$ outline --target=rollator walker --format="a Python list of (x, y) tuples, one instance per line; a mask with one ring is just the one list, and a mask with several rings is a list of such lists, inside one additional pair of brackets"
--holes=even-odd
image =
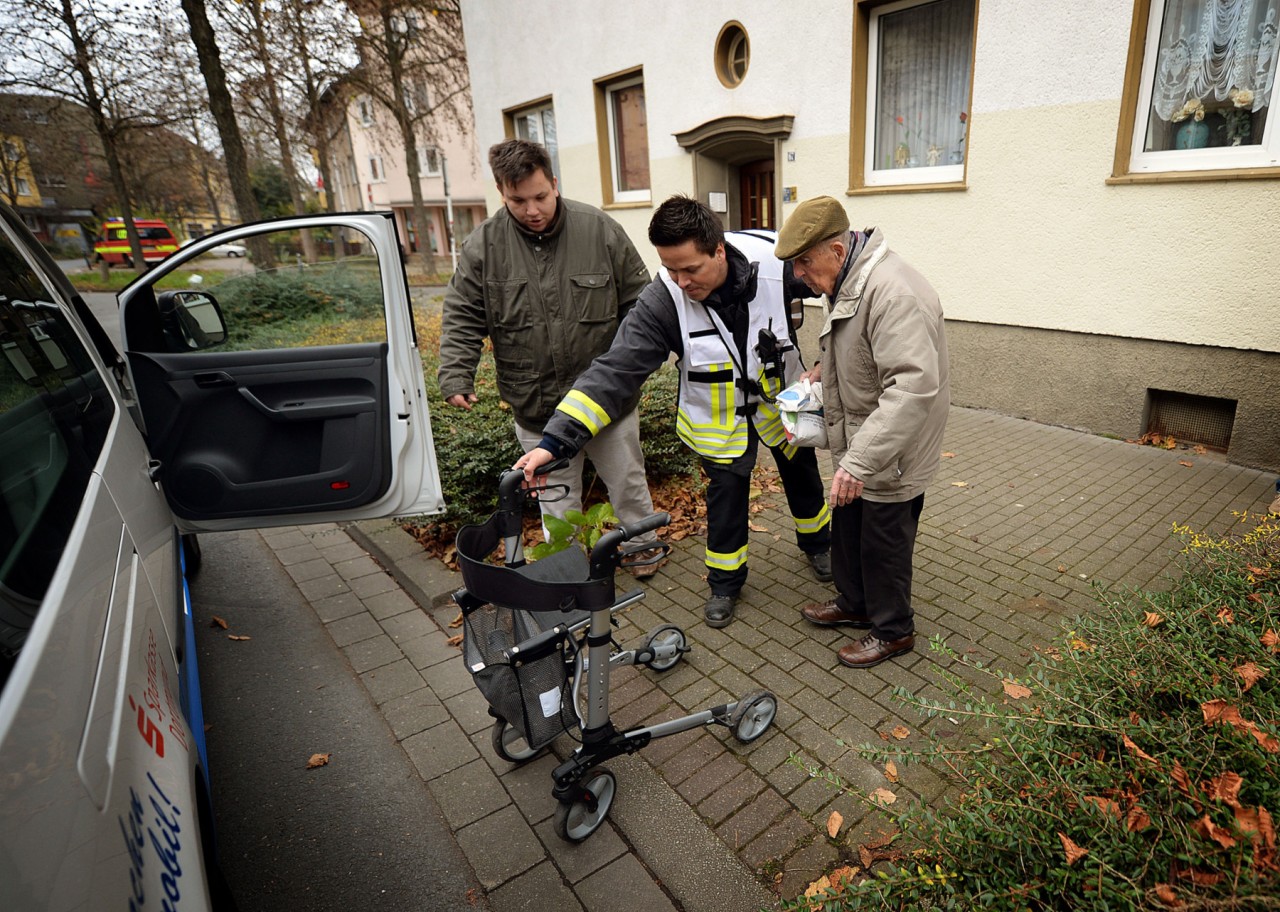
[[(652, 740), (709, 725), (726, 725), (740, 743), (752, 743), (771, 726), (777, 711), (777, 698), (767, 690), (755, 691), (735, 701), (676, 719), (619, 732), (609, 718), (610, 669), (641, 665), (659, 673), (675, 667), (690, 649), (682, 629), (666, 623), (649, 632), (639, 648), (622, 650), (612, 638), (613, 612), (640, 602), (646, 595), (641, 587), (615, 599), (614, 577), (629, 540), (670, 523), (669, 515), (661, 512), (603, 534), (588, 555), (575, 545), (537, 561), (525, 562), (521, 540), (523, 511), (527, 497), (521, 471), (510, 470), (499, 478), (499, 508), (484, 524), (464, 526), (457, 534), (456, 549), (465, 587), (453, 595), (464, 617), (463, 657), (494, 718), (490, 741), (503, 760), (519, 764), (536, 757), (559, 735), (581, 729), (580, 745), (552, 772), (556, 833), (569, 842), (579, 842), (592, 835), (605, 819), (616, 793), (616, 777), (601, 762), (640, 750)], [(490, 562), (500, 542), (505, 545), (504, 564)], [(651, 560), (660, 561), (671, 546), (662, 543), (663, 552)]]

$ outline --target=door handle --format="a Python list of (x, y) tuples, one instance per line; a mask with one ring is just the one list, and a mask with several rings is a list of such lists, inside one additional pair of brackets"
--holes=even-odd
[(200, 372), (194, 375), (194, 381), (197, 386), (203, 388), (223, 387), (236, 385), (235, 379), (230, 375), (223, 371)]

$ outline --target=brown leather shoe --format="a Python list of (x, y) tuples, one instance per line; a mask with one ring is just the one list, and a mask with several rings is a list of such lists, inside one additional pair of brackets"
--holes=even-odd
[(851, 668), (869, 668), (896, 656), (911, 652), (914, 646), (914, 635), (908, 635), (893, 641), (884, 641), (871, 634), (867, 634), (855, 642), (840, 649), (838, 655), (840, 663)]
[(834, 599), (826, 602), (809, 604), (802, 608), (802, 614), (806, 620), (819, 626), (830, 627), (846, 625), (861, 628), (870, 628), (872, 624), (869, 618), (849, 615), (839, 608)]

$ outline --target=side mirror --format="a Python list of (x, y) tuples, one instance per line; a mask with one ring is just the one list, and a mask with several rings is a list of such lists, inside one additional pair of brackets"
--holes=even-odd
[(201, 291), (179, 290), (161, 292), (157, 299), (167, 349), (172, 352), (181, 352), (206, 349), (225, 342), (227, 335), (223, 314), (216, 300), (211, 294)]

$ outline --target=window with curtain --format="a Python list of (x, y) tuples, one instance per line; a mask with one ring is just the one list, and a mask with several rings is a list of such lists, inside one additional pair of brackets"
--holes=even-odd
[(1275, 96), (1280, 0), (1169, 0), (1152, 3), (1147, 16), (1145, 50), (1133, 142), (1133, 170), (1192, 170), (1275, 166), (1279, 149), (1268, 120)]
[(866, 76), (866, 184), (877, 185), (950, 182), (962, 180), (971, 92), (975, 0), (935, 0), (923, 3), (912, 1), (873, 8), (868, 17), (868, 70)]
[(553, 172), (559, 182), (561, 177), (558, 159), (558, 148), (554, 109), (550, 102), (517, 109), (508, 113), (514, 137), (543, 145), (547, 150), (551, 159)]
[(608, 141), (611, 203), (650, 202), (650, 174), (644, 84), (640, 76), (602, 84)]

